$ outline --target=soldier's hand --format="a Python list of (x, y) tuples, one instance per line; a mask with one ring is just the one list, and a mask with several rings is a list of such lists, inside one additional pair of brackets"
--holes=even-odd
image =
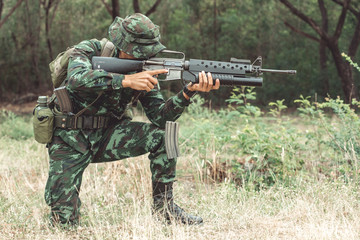
[(213, 79), (211, 74), (209, 71), (207, 74), (203, 71), (199, 73), (199, 83), (195, 84), (191, 83), (186, 87), (191, 91), (193, 91), (208, 92), (212, 90), (215, 90), (219, 89), (220, 85), (220, 83), (219, 79), (216, 79), (215, 84), (214, 86), (213, 83)]
[(169, 71), (166, 69), (158, 69), (160, 70), (145, 71), (133, 74), (127, 75), (126, 74), (122, 82), (123, 87), (129, 87), (135, 90), (140, 90), (140, 91), (144, 90), (148, 92), (151, 91), (158, 82), (158, 81), (154, 76), (161, 74), (167, 73)]

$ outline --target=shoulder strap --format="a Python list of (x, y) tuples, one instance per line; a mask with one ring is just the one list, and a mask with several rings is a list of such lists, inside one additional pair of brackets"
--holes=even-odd
[(101, 45), (101, 56), (104, 57), (109, 57), (113, 56), (113, 55), (115, 51), (115, 45), (109, 40), (105, 38), (104, 38), (100, 41)]
[[(101, 56), (104, 57), (112, 57), (115, 51), (115, 45), (109, 40), (105, 38), (104, 38), (100, 41), (101, 47)], [(66, 96), (62, 98), (65, 99), (68, 104), (62, 106), (61, 107), (63, 101), (59, 101), (61, 110), (62, 109), (66, 111), (63, 112), (72, 112), (72, 107), (70, 99), (68, 95)], [(83, 113), (98, 100), (103, 93), (103, 91), (101, 91), (98, 95), (96, 99), (94, 101), (84, 108), (77, 113), (76, 112), (75, 117), (78, 117)], [(66, 91), (65, 86), (67, 85), (67, 81), (64, 80), (60, 85), (64, 91)], [(59, 100), (59, 98), (58, 94), (56, 94), (58, 98)], [(69, 107), (70, 105), (70, 108), (67, 108)]]

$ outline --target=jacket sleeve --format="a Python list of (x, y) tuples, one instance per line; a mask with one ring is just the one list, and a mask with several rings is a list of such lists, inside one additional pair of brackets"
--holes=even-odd
[(92, 70), (91, 58), (94, 56), (100, 55), (101, 50), (101, 46), (99, 41), (91, 40), (86, 40), (76, 45), (74, 50), (70, 57), (69, 61), (67, 77), (68, 83), (68, 88), (74, 91), (84, 91), (82, 92), (91, 91), (96, 91), (97, 92), (107, 90), (116, 90), (122, 88), (122, 82), (124, 75), (120, 74), (110, 73), (103, 70)]
[(154, 89), (139, 98), (140, 101), (149, 120), (155, 125), (161, 128), (165, 128), (166, 121), (174, 121), (178, 119), (181, 115), (185, 109), (190, 103), (190, 101), (186, 99), (183, 95), (183, 91), (181, 91), (177, 94), (173, 96), (166, 101), (164, 99), (162, 95), (159, 90)]

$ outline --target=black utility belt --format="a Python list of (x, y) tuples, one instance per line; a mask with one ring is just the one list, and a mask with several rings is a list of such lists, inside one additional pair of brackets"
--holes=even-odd
[(72, 129), (96, 129), (105, 128), (109, 126), (111, 121), (111, 117), (107, 116), (79, 116), (79, 117), (63, 115), (58, 115), (60, 116), (55, 116), (54, 126), (55, 128)]

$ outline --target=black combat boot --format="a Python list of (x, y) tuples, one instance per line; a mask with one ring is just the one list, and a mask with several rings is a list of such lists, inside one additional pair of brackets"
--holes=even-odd
[(172, 182), (168, 183), (162, 183), (158, 182), (153, 184), (153, 193), (154, 207), (153, 205), (154, 214), (158, 214), (164, 217), (168, 223), (175, 221), (190, 225), (196, 225), (204, 223), (201, 217), (191, 215), (187, 213), (181, 208), (176, 204), (174, 203), (173, 198), (173, 193)]

